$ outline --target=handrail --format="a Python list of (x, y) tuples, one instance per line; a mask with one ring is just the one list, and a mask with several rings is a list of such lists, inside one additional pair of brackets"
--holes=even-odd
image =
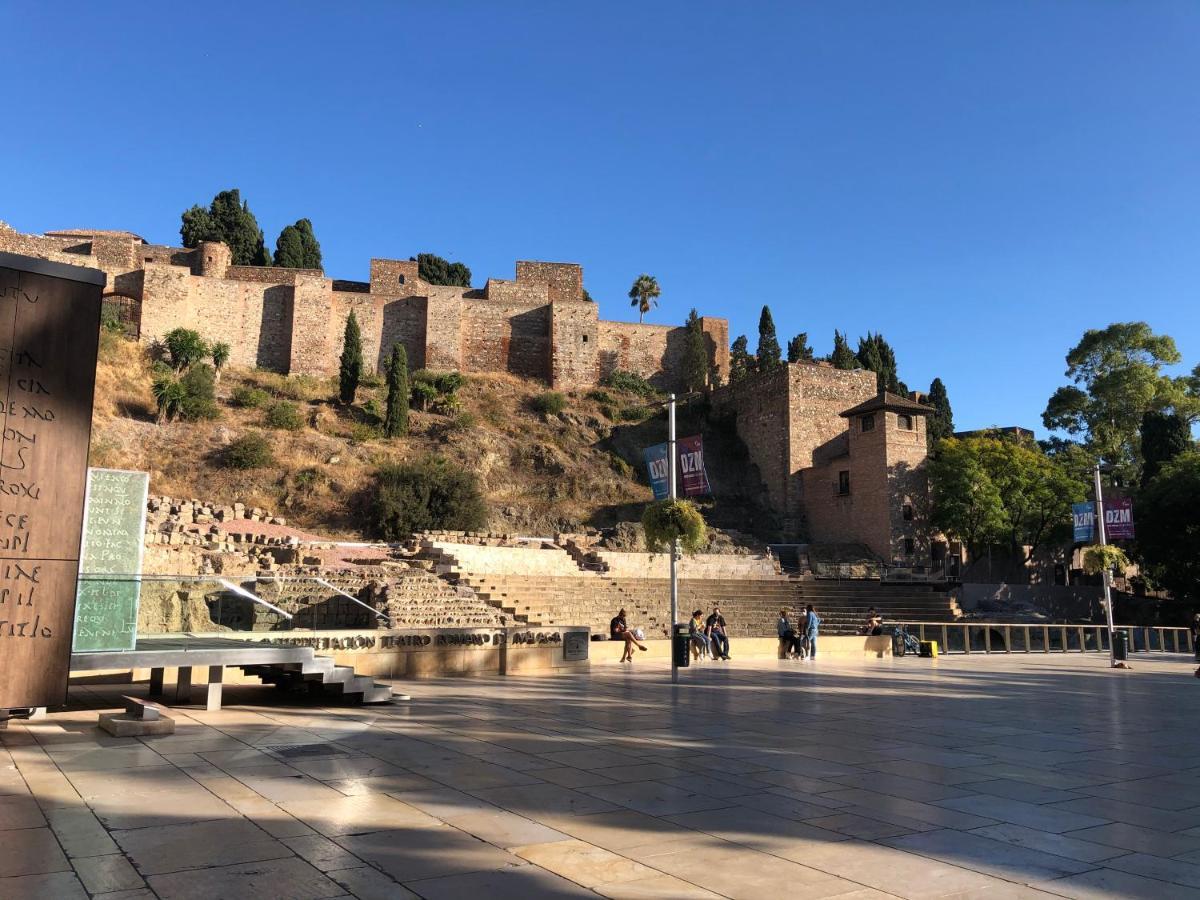
[[(1058, 652), (1109, 652), (1107, 625), (1087, 623), (1033, 623), (991, 622), (971, 620), (954, 622), (904, 621), (884, 623), (902, 625), (920, 641), (938, 640), (940, 652), (969, 653)], [(1195, 649), (1190, 629), (1182, 627), (1119, 625), (1115, 628), (1127, 634), (1129, 652), (1153, 652), (1194, 653)], [(1019, 647), (1013, 636), (1021, 638)]]

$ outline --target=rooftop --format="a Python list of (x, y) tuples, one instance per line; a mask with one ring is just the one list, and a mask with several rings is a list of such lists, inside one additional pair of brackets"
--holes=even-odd
[(876, 396), (844, 411), (840, 415), (844, 418), (882, 410), (901, 412), (909, 412), (926, 415), (933, 411), (931, 407), (886, 391), (882, 391)]

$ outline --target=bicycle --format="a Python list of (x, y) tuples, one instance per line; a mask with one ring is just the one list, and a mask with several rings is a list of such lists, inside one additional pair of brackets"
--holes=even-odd
[(907, 654), (920, 655), (920, 644), (917, 638), (908, 633), (904, 625), (900, 624), (893, 627), (892, 635), (893, 641), (893, 656), (902, 657)]

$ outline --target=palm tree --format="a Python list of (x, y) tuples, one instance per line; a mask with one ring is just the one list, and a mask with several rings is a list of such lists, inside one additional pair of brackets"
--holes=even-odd
[(657, 280), (654, 276), (642, 273), (634, 282), (629, 292), (632, 306), (639, 307), (639, 322), (642, 322), (645, 314), (650, 311), (652, 307), (657, 305), (657, 299), (660, 295), (661, 291)]
[(213, 363), (215, 374), (215, 381), (219, 381), (222, 369), (228, 361), (230, 355), (231, 349), (229, 344), (224, 342), (216, 342), (210, 349), (210, 355)]

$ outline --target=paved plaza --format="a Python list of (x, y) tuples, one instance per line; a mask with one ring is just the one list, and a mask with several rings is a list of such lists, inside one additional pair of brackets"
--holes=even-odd
[(179, 709), (176, 735), (120, 740), (96, 731), (96, 709), (115, 708), (119, 689), (104, 685), (72, 688), (73, 709), (0, 731), (0, 900), (15, 898), (381, 898), (693, 897), (824, 898), (1200, 897), (1200, 685), (1186, 656), (1135, 657), (1133, 673), (1109, 672), (1104, 657), (1055, 654), (805, 663), (765, 661), (692, 668), (673, 689), (663, 667), (598, 664), (588, 676), (464, 679), (409, 683), (414, 700), (383, 707), (276, 705), (272, 689), (228, 688), (225, 710)]

